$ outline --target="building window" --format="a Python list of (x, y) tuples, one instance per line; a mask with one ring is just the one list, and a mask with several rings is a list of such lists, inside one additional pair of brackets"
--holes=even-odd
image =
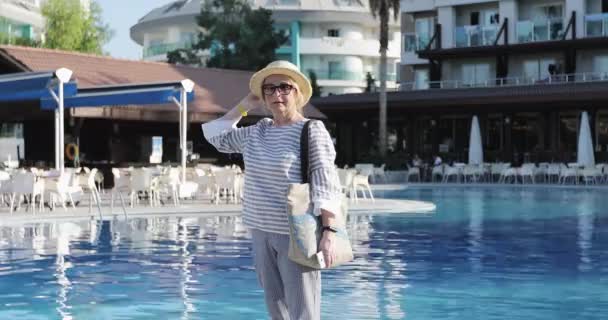
[(512, 141), (514, 157), (517, 161), (528, 162), (533, 161), (530, 158), (530, 152), (543, 150), (542, 141), (542, 128), (539, 117), (539, 114), (533, 113), (523, 113), (515, 115), (512, 121)]
[(596, 144), (596, 151), (604, 152), (608, 152), (608, 113), (602, 112), (598, 112), (597, 116), (596, 125), (596, 140), (595, 138)]
[(421, 50), (427, 46), (434, 33), (434, 22), (433, 18), (422, 18), (415, 20), (415, 30), (416, 46), (417, 50)]
[(0, 125), (0, 137), (3, 138), (23, 138), (23, 124), (21, 123), (5, 123)]
[(498, 151), (502, 150), (503, 142), (503, 119), (501, 115), (493, 115), (488, 117), (487, 122), (487, 130), (485, 130), (486, 136), (484, 140), (485, 144), (484, 146), (484, 150), (493, 151)]
[(339, 29), (329, 29), (327, 33), (327, 36), (330, 37), (340, 37), (340, 33)]
[(548, 81), (551, 75), (560, 74), (561, 72), (561, 64), (557, 62), (552, 58), (546, 58), (548, 59), (530, 60), (524, 61), (523, 68), (524, 66), (524, 73), (525, 81), (535, 83), (542, 81)]
[(462, 81), (465, 86), (473, 86), (484, 85), (490, 78), (490, 65), (486, 63), (479, 64), (462, 64)]
[(595, 72), (602, 73), (608, 73), (608, 56), (604, 55), (600, 55), (602, 56), (594, 56), (593, 59), (593, 69)]
[(196, 34), (193, 32), (184, 32), (180, 33), (180, 44), (182, 44), (189, 47), (190, 46), (194, 43), (196, 38)]
[(337, 80), (342, 79), (342, 66), (341, 62), (334, 61), (330, 61), (328, 64), (328, 75), (329, 79), (332, 79)]
[(580, 122), (579, 113), (575, 113), (561, 112), (559, 115), (559, 147), (560, 151), (572, 154), (576, 154), (578, 131)]
[(429, 79), (430, 81), (429, 74), (429, 70), (427, 69), (416, 69), (414, 72), (415, 89), (428, 89), (429, 87)]

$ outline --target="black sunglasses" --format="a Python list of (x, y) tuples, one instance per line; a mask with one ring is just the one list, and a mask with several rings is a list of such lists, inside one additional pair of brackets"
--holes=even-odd
[(295, 87), (287, 83), (281, 83), (281, 84), (274, 86), (276, 85), (263, 85), (262, 88), (264, 94), (268, 96), (270, 96), (274, 94), (275, 94), (276, 89), (282, 95), (287, 95), (291, 93), (291, 92), (294, 88)]

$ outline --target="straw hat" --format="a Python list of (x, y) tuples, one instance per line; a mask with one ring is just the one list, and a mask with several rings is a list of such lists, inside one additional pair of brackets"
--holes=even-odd
[(277, 60), (269, 64), (264, 68), (255, 73), (250, 79), (249, 86), (252, 93), (262, 99), (263, 99), (262, 86), (265, 78), (271, 75), (284, 75), (290, 77), (297, 85), (303, 98), (302, 107), (307, 104), (312, 94), (312, 88), (309, 80), (304, 74), (300, 72), (297, 66), (287, 61), (281, 60)]

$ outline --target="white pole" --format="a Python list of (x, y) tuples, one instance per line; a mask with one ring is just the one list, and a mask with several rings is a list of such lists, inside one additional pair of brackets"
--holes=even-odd
[(55, 138), (54, 142), (55, 146), (55, 168), (56, 170), (60, 170), (59, 165), (59, 152), (60, 154), (59, 145), (59, 110), (55, 109), (54, 113), (55, 127), (54, 125), (55, 131)]
[(59, 144), (59, 163), (60, 167), (59, 168), (60, 174), (64, 174), (64, 153), (63, 151), (65, 143), (64, 140), (64, 83), (60, 81), (59, 86)]
[(57, 144), (56, 148), (57, 153), (56, 158), (57, 163), (56, 167), (62, 175), (64, 171), (64, 154), (63, 150), (65, 142), (64, 139), (64, 84), (69, 82), (72, 75), (72, 71), (65, 68), (61, 68), (57, 70), (56, 69), (55, 74), (59, 81), (58, 89), (59, 93), (58, 100), (58, 110), (56, 110), (56, 117), (59, 119), (56, 119), (56, 144)]
[(181, 121), (182, 129), (181, 127), (182, 133), (182, 155), (181, 159), (182, 169), (182, 183), (186, 183), (186, 171), (187, 141), (187, 129), (188, 125), (187, 120), (187, 95), (186, 91), (183, 87), (180, 91), (181, 91), (182, 119)]

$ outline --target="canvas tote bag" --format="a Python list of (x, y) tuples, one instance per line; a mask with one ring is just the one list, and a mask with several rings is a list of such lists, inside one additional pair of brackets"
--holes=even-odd
[[(303, 183), (293, 183), (289, 185), (287, 195), (287, 211), (290, 230), (290, 243), (288, 253), (288, 257), (293, 261), (302, 265), (317, 269), (321, 269), (322, 267), (317, 257), (319, 250), (318, 246), (322, 236), (322, 222), (320, 216), (315, 216), (313, 212), (313, 204), (311, 200), (309, 178), (309, 127), (313, 120), (309, 120), (304, 126), (301, 135), (300, 144), (301, 150), (301, 166)], [(341, 195), (341, 211), (335, 213), (335, 223), (331, 226), (335, 228), (339, 231), (335, 234), (335, 248), (336, 256), (332, 267), (340, 265), (353, 260), (354, 256), (345, 225), (347, 214), (347, 203), (345, 195)]]

